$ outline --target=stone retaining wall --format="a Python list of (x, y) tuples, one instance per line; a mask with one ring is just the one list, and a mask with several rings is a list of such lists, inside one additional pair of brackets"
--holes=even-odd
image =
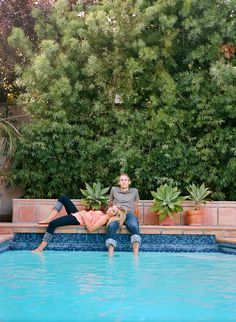
[[(35, 223), (46, 218), (51, 210), (56, 200), (57, 199), (13, 199), (13, 216), (12, 221), (15, 223)], [(213, 201), (215, 202), (210, 202), (203, 206), (205, 212), (203, 222), (202, 224), (205, 226), (236, 226), (236, 201)], [(154, 201), (148, 200), (140, 200), (139, 205), (139, 221), (140, 225), (158, 225), (159, 223), (158, 216), (154, 213), (150, 211), (150, 208), (153, 202)], [(186, 201), (183, 204), (184, 211), (175, 215), (175, 225), (185, 225), (185, 210), (192, 208), (191, 203)], [(77, 198), (73, 200), (78, 209), (82, 209), (80, 202)], [(60, 212), (59, 216), (66, 214), (64, 209)]]

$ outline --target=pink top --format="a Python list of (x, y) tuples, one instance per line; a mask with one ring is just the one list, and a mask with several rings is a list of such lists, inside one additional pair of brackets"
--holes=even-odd
[(102, 211), (98, 210), (97, 211), (93, 210), (88, 211), (84, 210), (71, 214), (74, 216), (75, 216), (78, 221), (79, 221), (80, 225), (84, 226), (84, 222), (83, 219), (80, 214), (81, 212), (85, 212), (87, 217), (91, 222), (92, 227), (104, 214)]

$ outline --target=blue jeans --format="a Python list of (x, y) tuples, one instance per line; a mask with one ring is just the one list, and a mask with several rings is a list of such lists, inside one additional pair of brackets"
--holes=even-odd
[[(138, 219), (132, 212), (128, 212), (126, 216), (125, 224), (128, 230), (131, 234), (131, 244), (134, 242), (139, 242), (141, 245), (141, 240), (139, 226)], [(106, 246), (112, 245), (115, 248), (117, 244), (116, 238), (117, 232), (117, 231), (119, 228), (119, 223), (116, 221), (112, 221), (108, 226), (106, 244)]]

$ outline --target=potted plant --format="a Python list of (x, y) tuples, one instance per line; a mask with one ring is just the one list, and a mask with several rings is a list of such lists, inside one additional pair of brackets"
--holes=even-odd
[(202, 207), (201, 206), (208, 201), (207, 197), (212, 193), (205, 185), (204, 183), (201, 185), (190, 184), (187, 190), (189, 192), (189, 196), (187, 196), (187, 199), (191, 201), (193, 205), (194, 209), (190, 209), (186, 211), (186, 217), (187, 225), (201, 225), (202, 223), (203, 215), (204, 211)]
[(87, 209), (98, 210), (106, 209), (109, 200), (108, 195), (106, 195), (110, 187), (102, 188), (100, 182), (98, 182), (93, 184), (91, 187), (89, 184), (85, 183), (86, 189), (80, 189), (84, 197), (80, 201), (83, 206)]
[(152, 196), (154, 197), (153, 204), (150, 210), (156, 212), (159, 216), (159, 224), (164, 225), (173, 225), (174, 223), (174, 214), (179, 212), (183, 210), (182, 205), (182, 203), (186, 197), (180, 196), (181, 192), (182, 191), (179, 191), (177, 187), (172, 187), (172, 185), (169, 185), (165, 184), (156, 189), (158, 190), (156, 191), (151, 191)]

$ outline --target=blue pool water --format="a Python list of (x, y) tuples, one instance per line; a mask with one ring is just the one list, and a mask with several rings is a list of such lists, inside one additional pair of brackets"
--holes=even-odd
[(205, 321), (224, 322), (236, 320), (236, 256), (215, 253), (140, 253), (139, 258), (134, 258), (132, 253), (122, 252), (117, 253), (113, 258), (108, 258), (106, 252), (61, 252), (47, 251), (41, 254), (37, 254), (26, 251), (11, 251), (0, 254), (0, 322), (28, 321), (37, 322), (61, 321), (65, 322), (76, 321), (133, 322), (138, 321), (159, 322), (174, 321), (188, 322)]

